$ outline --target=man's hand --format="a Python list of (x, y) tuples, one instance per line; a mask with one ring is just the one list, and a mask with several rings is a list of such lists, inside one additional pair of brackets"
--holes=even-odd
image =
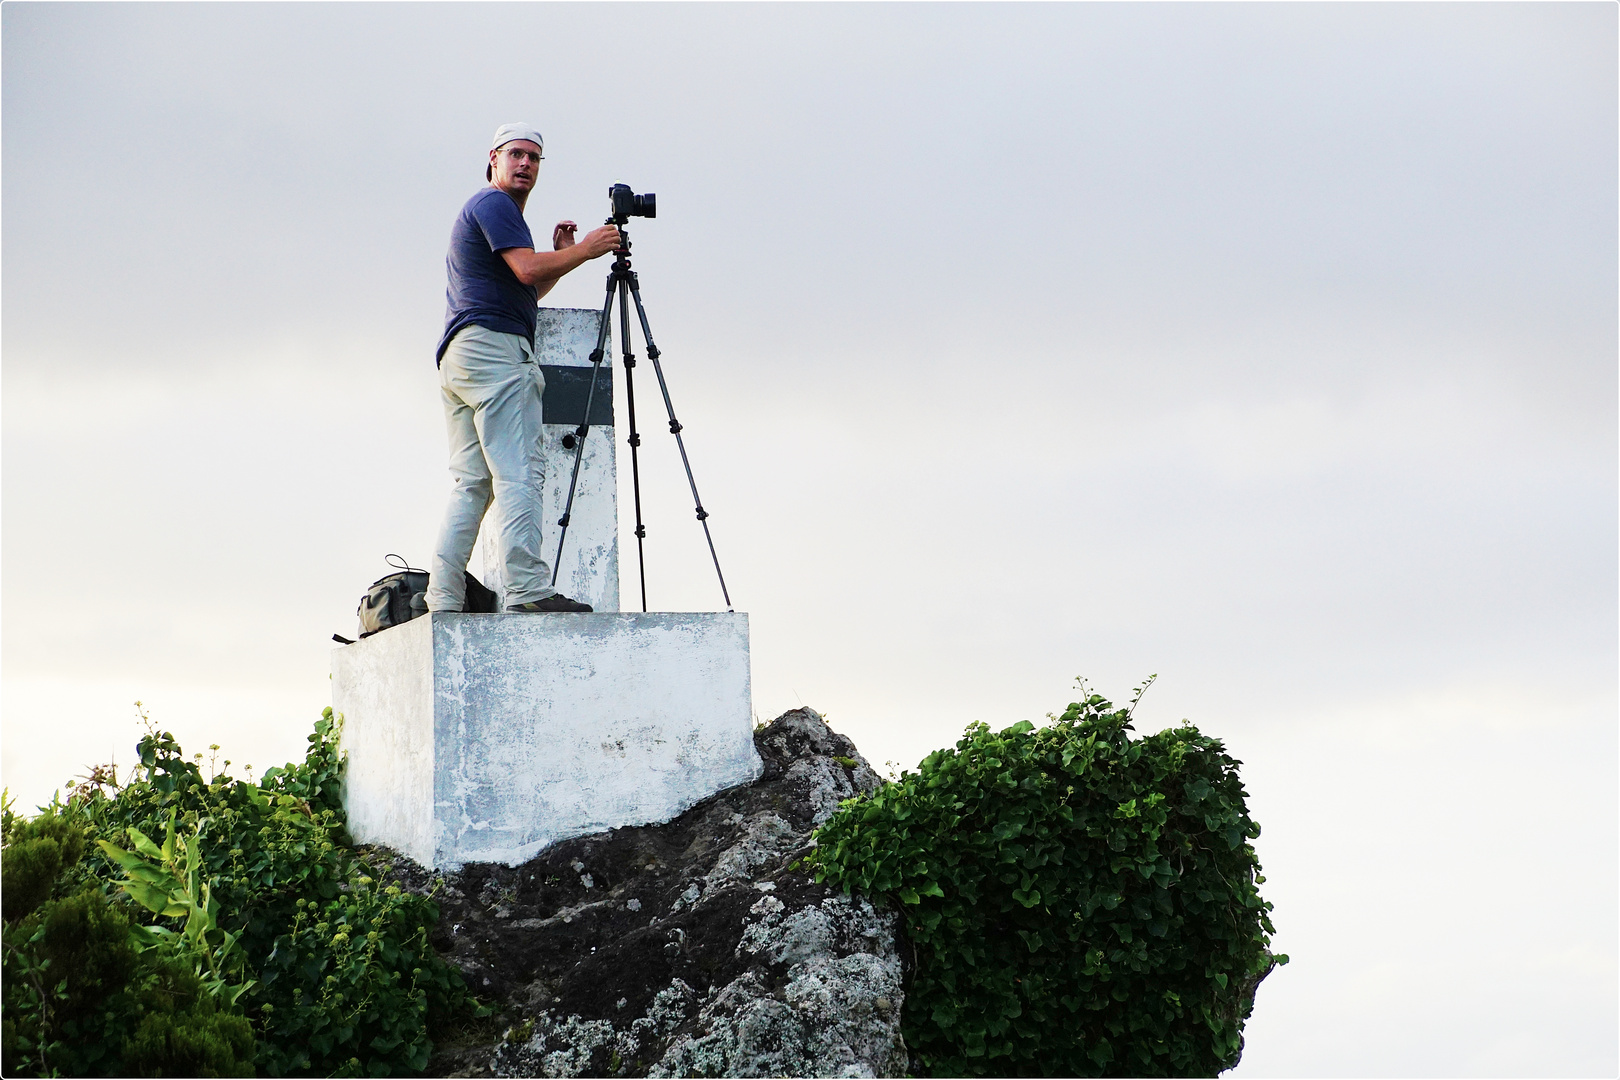
[(616, 250), (621, 242), (619, 231), (616, 225), (607, 224), (587, 234), (583, 243), (586, 249), (586, 259), (593, 259)]
[[(608, 224), (587, 234), (582, 252), (586, 260), (594, 259), (617, 249), (620, 243), (620, 237), (616, 225)], [(560, 251), (576, 245), (575, 232), (578, 226), (575, 222), (566, 220), (558, 223), (553, 232), (553, 240), (554, 250)]]

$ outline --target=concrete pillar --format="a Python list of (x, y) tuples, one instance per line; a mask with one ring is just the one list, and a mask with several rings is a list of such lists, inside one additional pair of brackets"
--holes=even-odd
[[(608, 351), (599, 373), (580, 476), (556, 584), (559, 591), (600, 611), (619, 611), (618, 528), (616, 505), (616, 448), (613, 405), (613, 351), (610, 331)], [(549, 564), (556, 554), (560, 519), (566, 501), (576, 451), (563, 445), (584, 418), (591, 373), (589, 355), (595, 345), (600, 319), (600, 310), (540, 308), (535, 343), (545, 380), (543, 457), (545, 474), (542, 502), (544, 553)], [(473, 573), (496, 593), (504, 609), (504, 585), (491, 512), (476, 544)]]

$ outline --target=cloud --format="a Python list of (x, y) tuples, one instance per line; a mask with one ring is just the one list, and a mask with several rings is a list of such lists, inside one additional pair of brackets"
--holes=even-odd
[[(910, 765), (978, 719), (1005, 724), (1062, 708), (1079, 673), (1116, 698), (1157, 670), (1140, 727), (1193, 719), (1244, 758), (1290, 966), (1263, 990), (1244, 1069), (1296, 1074), (1615, 1070), (1613, 971), (1566, 962), (1614, 945), (1582, 920), (1612, 922), (1616, 620), (1616, 9), (1602, 5), (452, 5), (10, 5), (3, 7), (4, 624), (6, 782), (25, 804), (133, 733), (128, 702), (140, 698), (189, 745), (219, 741), (261, 767), (296, 752), (326, 696), (326, 651), (391, 550), (423, 563), (447, 485), (430, 353), (442, 324), (444, 240), (498, 122), (527, 118), (547, 133), (548, 157), (529, 220), (597, 220), (611, 181), (658, 193), (662, 217), (632, 225), (636, 266), (729, 585), (752, 623), (755, 705), (763, 719), (803, 703), (822, 710), (874, 760)], [(647, 421), (644, 459), (651, 605), (668, 610), (715, 608), (719, 594), (670, 439)], [(596, 308), (603, 296), (600, 264), (566, 278), (547, 303)]]

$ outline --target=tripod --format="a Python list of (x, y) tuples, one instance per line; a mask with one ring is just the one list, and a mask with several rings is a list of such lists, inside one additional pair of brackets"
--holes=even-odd
[(654, 342), (639, 291), (638, 277), (630, 266), (630, 242), (622, 221), (616, 216), (608, 221), (620, 227), (620, 244), (608, 274), (596, 345), (589, 357), (593, 366), (584, 417), (574, 433), (573, 447), (575, 454), (569, 490), (563, 514), (558, 523), (561, 528), (551, 584), (555, 585), (589, 429), (598, 376), (605, 352), (615, 294), (618, 299), (622, 356), (624, 368), (632, 469), (639, 579), (643, 612), (647, 611), (644, 553), (645, 528), (642, 518), (639, 477), (639, 433), (637, 429), (633, 376), (637, 358), (631, 350), (628, 298), (633, 299), (646, 347), (646, 355), (652, 362), (667, 413), (670, 432), (675, 438), (694, 502), (697, 519), (702, 526), (728, 611), (733, 611), (708, 524), (708, 514), (701, 501), (681, 434), (684, 426), (677, 420), (659, 358), (661, 354)]

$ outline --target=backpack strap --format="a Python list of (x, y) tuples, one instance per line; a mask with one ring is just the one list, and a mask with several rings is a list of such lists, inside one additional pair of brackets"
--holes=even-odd
[(397, 569), (408, 572), (423, 573), (427, 573), (427, 571), (410, 566), (407, 560), (397, 554), (391, 553), (385, 556), (385, 562)]

